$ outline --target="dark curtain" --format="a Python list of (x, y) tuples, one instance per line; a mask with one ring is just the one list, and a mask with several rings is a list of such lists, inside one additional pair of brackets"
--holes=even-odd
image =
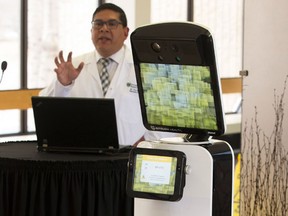
[(127, 159), (113, 160), (85, 161), (39, 161), (6, 159), (0, 158), (0, 215), (3, 216), (94, 216), (133, 216), (133, 199), (126, 196), (126, 191)]

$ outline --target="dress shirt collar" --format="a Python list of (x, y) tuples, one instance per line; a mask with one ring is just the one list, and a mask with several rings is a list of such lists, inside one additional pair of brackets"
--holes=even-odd
[[(119, 51), (108, 57), (106, 58), (109, 58), (113, 60), (115, 62), (119, 64), (121, 61), (125, 53), (125, 50), (123, 45), (122, 47)], [(97, 62), (102, 58), (103, 58), (98, 52), (96, 49), (96, 62)]]

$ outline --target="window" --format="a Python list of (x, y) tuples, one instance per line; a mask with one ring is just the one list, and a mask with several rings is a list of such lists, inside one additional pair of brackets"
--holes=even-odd
[[(13, 0), (9, 1), (5, 0), (0, 0), (0, 6), (1, 10), (0, 17), (0, 28), (1, 32), (0, 37), (0, 62), (4, 61), (8, 61), (8, 66), (6, 70), (3, 75), (3, 78), (0, 84), (0, 91), (3, 90), (19, 89), (21, 80), (20, 79), (20, 67), (21, 63), (20, 58), (21, 53), (20, 40), (20, 25), (21, 27), (20, 17), (21, 13), (20, 12), (21, 0)], [(20, 110), (0, 110), (0, 133), (5, 134), (17, 132), (20, 132)]]
[(16, 89), (20, 89), (20, 64), (21, 66), (20, 57), (20, 26), (21, 28), (20, 21), (20, 0), (14, 0), (8, 1), (4, 0), (0, 0), (1, 13), (0, 14), (0, 27), (1, 31), (0, 38), (0, 51), (1, 49), (0, 58), (0, 62), (4, 61), (4, 60), (8, 62), (8, 66), (3, 77), (3, 79), (0, 85), (0, 90)]
[(219, 0), (215, 1), (207, 0), (193, 0), (194, 4), (194, 22), (198, 23), (207, 27), (210, 31), (214, 39), (218, 69), (218, 71), (221, 77), (239, 77), (239, 72), (242, 67), (242, 42), (243, 20), (243, 0)]
[(187, 4), (188, 4), (187, 0), (151, 0), (151, 23), (163, 22), (180, 21), (187, 21)]

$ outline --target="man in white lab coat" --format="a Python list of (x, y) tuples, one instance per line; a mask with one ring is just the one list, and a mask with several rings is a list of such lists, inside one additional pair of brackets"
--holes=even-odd
[[(56, 70), (56, 78), (52, 83), (40, 92), (40, 96), (57, 96), (78, 97), (107, 98), (114, 98), (115, 102), (119, 140), (120, 145), (133, 145), (144, 139), (157, 139), (164, 134), (148, 132), (143, 126), (138, 95), (134, 68), (132, 56), (131, 52), (124, 43), (128, 36), (129, 30), (127, 26), (127, 21), (126, 16), (123, 10), (114, 4), (107, 3), (99, 6), (95, 11), (92, 18), (91, 38), (95, 47), (95, 51), (72, 59), (72, 52), (69, 53), (66, 61), (61, 50), (59, 56), (55, 58)], [(110, 84), (105, 95), (104, 95), (100, 78), (102, 67), (99, 61), (102, 58), (109, 58), (109, 63), (108, 67)]]

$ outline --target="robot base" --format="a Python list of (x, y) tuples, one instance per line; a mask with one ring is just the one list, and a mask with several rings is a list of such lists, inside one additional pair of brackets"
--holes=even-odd
[(186, 180), (186, 184), (184, 188), (183, 196), (181, 200), (177, 202), (162, 201), (138, 198), (135, 198), (134, 212), (136, 216), (159, 216), (163, 215), (168, 216), (189, 216), (193, 215), (198, 216), (227, 216), (232, 215), (233, 209), (233, 193), (234, 159), (234, 154), (232, 149), (229, 144), (223, 141), (211, 140), (210, 144), (202, 145), (191, 145), (183, 143), (174, 144), (159, 142), (150, 142), (144, 141), (139, 144), (138, 147), (143, 148), (150, 148), (183, 151), (186, 155), (187, 159)]

